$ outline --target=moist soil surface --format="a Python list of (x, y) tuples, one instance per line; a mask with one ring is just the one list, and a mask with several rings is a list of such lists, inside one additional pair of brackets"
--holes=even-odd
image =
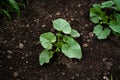
[[(120, 80), (120, 38), (118, 38), (111, 34), (106, 40), (98, 40), (94, 34), (92, 32), (95, 25), (90, 21), (89, 16), (89, 10), (93, 3), (100, 3), (104, 1), (105, 0), (42, 0), (31, 0), (31, 1), (26, 8), (26, 10), (23, 10), (20, 18), (16, 18), (15, 15), (12, 20), (8, 20), (5, 16), (4, 18), (0, 20), (0, 80)], [(39, 61), (39, 55), (43, 48), (39, 42), (39, 38), (40, 34), (44, 33), (49, 31), (54, 32), (52, 25), (52, 21), (56, 19), (61, 18), (65, 19), (70, 23), (71, 27), (77, 30), (81, 34), (80, 38), (76, 39), (79, 44), (80, 44), (82, 48), (83, 56), (81, 60), (74, 59), (70, 59), (65, 56), (61, 53), (56, 53), (49, 63), (42, 66), (40, 66)], [(109, 79), (112, 77), (114, 79)]]

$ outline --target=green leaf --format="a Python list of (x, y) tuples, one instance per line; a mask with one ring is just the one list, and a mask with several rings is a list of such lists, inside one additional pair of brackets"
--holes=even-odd
[(110, 21), (109, 27), (115, 32), (120, 33), (120, 23), (117, 22), (117, 21), (111, 20), (113, 21)]
[(49, 32), (41, 34), (39, 38), (42, 46), (47, 49), (52, 49), (52, 45), (53, 47), (52, 43), (56, 41), (56, 37), (53, 33)]
[(14, 7), (12, 8), (16, 8), (15, 9), (19, 16), (20, 16), (20, 9), (18, 3), (14, 0), (9, 0), (10, 4)]
[(100, 9), (101, 7), (101, 5), (99, 4), (93, 4), (93, 8), (97, 8)]
[(73, 37), (80, 37), (80, 35), (77, 30), (73, 29), (71, 29), (71, 31), (70, 35)]
[(60, 18), (58, 19), (57, 19), (53, 21), (53, 25), (54, 29), (59, 30), (57, 31), (61, 31), (66, 34), (70, 34), (71, 30), (71, 26), (70, 25), (66, 20)]
[(101, 11), (101, 8), (90, 8), (90, 20), (94, 23), (99, 23), (100, 20), (102, 20), (102, 18), (105, 14), (105, 12)]
[(120, 24), (120, 14), (118, 13), (117, 12), (114, 16), (117, 21), (118, 24)]
[(106, 39), (107, 37), (108, 36), (109, 36), (111, 31), (109, 30), (111, 29), (107, 28), (103, 29), (103, 26), (99, 25), (95, 26), (95, 27), (93, 31), (94, 34), (95, 32), (95, 36), (96, 35), (98, 39)]
[(107, 2), (103, 2), (101, 5), (102, 8), (111, 8), (115, 3), (112, 1), (105, 1)]
[(11, 19), (11, 14), (10, 16), (9, 12), (4, 9), (2, 10), (5, 15)]
[(67, 57), (72, 58), (81, 59), (82, 57), (82, 53), (80, 45), (71, 37), (67, 36), (63, 38), (63, 41), (66, 43), (62, 44), (62, 51)]
[(119, 11), (120, 9), (120, 0), (114, 0), (115, 3), (117, 8), (118, 8)]
[(111, 32), (118, 37), (120, 37), (120, 33), (114, 32), (115, 31)]
[(40, 65), (43, 65), (45, 63), (49, 63), (50, 60), (53, 56), (53, 52), (51, 51), (49, 51), (45, 49), (44, 51), (41, 51), (43, 52), (39, 55), (39, 59)]

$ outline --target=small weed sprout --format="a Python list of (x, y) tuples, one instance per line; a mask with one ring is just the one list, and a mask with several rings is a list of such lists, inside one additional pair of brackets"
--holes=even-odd
[[(25, 7), (24, 2), (22, 1), (18, 1), (18, 2), (15, 0), (0, 0), (0, 16), (1, 14), (4, 15), (4, 13), (7, 17), (11, 19), (11, 14), (9, 13), (15, 12), (13, 13), (17, 13), (18, 17), (20, 16), (20, 9), (21, 7)], [(23, 0), (25, 1), (27, 0)]]
[(76, 42), (73, 38), (73, 37), (77, 38), (75, 37), (80, 37), (80, 34), (74, 29), (72, 29), (70, 25), (66, 20), (60, 18), (53, 21), (53, 28), (58, 31), (56, 34), (52, 33), (53, 32), (48, 32), (41, 34), (39, 38), (41, 45), (45, 48), (40, 54), (39, 59), (40, 65), (43, 65), (45, 63), (49, 63), (50, 59), (52, 58), (54, 53), (58, 53), (60, 52), (64, 53), (64, 55), (70, 58), (72, 58), (81, 59), (82, 57), (82, 53), (80, 45), (79, 46), (78, 42)]

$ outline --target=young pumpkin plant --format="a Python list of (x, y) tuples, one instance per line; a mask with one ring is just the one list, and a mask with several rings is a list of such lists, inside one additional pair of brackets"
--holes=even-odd
[(49, 63), (50, 59), (52, 58), (54, 53), (58, 53), (62, 52), (63, 54), (69, 58), (73, 58), (80, 59), (82, 58), (82, 54), (81, 47), (78, 42), (77, 42), (72, 38), (80, 37), (80, 34), (74, 29), (72, 29), (70, 25), (66, 20), (60, 18), (53, 21), (53, 28), (58, 31), (56, 34), (55, 34), (51, 32), (47, 32), (40, 35), (39, 40), (41, 44), (45, 49), (40, 53), (39, 58), (40, 65), (43, 65), (45, 63)]
[(120, 0), (109, 0), (111, 1), (107, 1), (100, 4), (93, 4), (93, 6), (94, 7), (90, 8), (90, 19), (93, 23), (97, 24), (94, 28), (93, 33), (95, 33), (95, 35), (96, 35), (98, 39), (105, 39), (109, 36), (111, 32), (117, 36), (120, 36)]

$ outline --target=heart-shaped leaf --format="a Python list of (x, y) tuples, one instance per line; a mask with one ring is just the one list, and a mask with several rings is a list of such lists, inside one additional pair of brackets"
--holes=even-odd
[(120, 25), (120, 14), (118, 13), (117, 12), (114, 16), (118, 24)]
[(93, 8), (101, 8), (101, 5), (99, 4), (93, 4)]
[(96, 35), (98, 39), (106, 39), (108, 35), (109, 37), (111, 30), (108, 28), (103, 29), (103, 26), (99, 25), (95, 26), (95, 27), (93, 31), (94, 34), (95, 32), (95, 36)]
[(81, 59), (82, 57), (82, 53), (80, 45), (71, 37), (67, 36), (65, 37), (64, 37), (63, 41), (66, 43), (62, 44), (62, 51), (67, 57), (72, 58)]
[(114, 0), (115, 4), (116, 2), (116, 7), (117, 7), (119, 11), (120, 9), (120, 0)]
[(120, 23), (117, 22), (117, 21), (111, 20), (113, 21), (110, 21), (109, 27), (115, 32), (120, 33)]
[(100, 19), (101, 21), (104, 15), (106, 13), (102, 11), (101, 12), (101, 8), (90, 8), (90, 20), (94, 23), (99, 23)]
[(52, 43), (56, 41), (56, 37), (53, 33), (49, 32), (45, 33), (44, 33), (40, 35), (40, 41), (42, 46), (47, 49), (52, 49), (52, 45), (53, 47)]
[(102, 8), (111, 8), (115, 3), (112, 1), (105, 1), (107, 2), (103, 2), (101, 5)]
[(61, 19), (57, 19), (53, 21), (53, 25), (54, 29), (59, 30), (57, 31), (61, 31), (66, 34), (70, 34), (71, 30), (71, 27), (69, 23), (65, 20), (60, 18)]
[(51, 51), (49, 51), (45, 49), (46, 50), (43, 50), (39, 57), (40, 66), (41, 65), (43, 65), (45, 63), (49, 63), (50, 60), (53, 56), (53, 52)]
[(80, 35), (77, 30), (73, 29), (71, 29), (71, 31), (70, 35), (73, 37), (80, 37)]

